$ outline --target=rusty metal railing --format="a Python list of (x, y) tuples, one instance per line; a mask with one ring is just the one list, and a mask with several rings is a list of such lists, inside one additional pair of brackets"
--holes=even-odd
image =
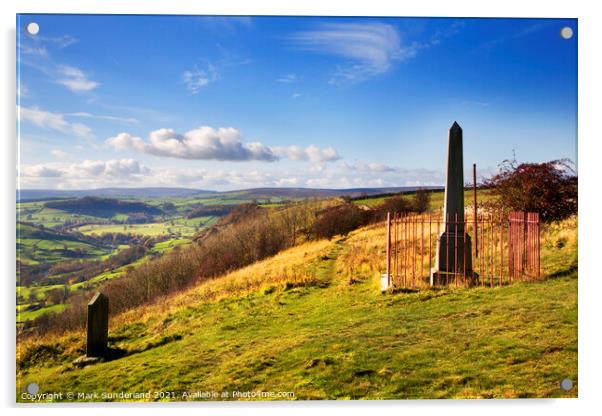
[(437, 214), (410, 214), (388, 213), (386, 222), (387, 230), (387, 274), (389, 285), (396, 288), (420, 288), (432, 284), (436, 286), (501, 286), (517, 280), (532, 280), (541, 278), (540, 253), (540, 222), (538, 213), (511, 212), (507, 218), (500, 214), (483, 213), (476, 216), (465, 216), (464, 221)]

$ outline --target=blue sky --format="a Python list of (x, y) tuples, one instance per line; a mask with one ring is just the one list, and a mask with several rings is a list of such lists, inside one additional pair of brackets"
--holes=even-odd
[[(493, 172), (502, 160), (511, 158), (514, 150), (519, 161), (537, 162), (561, 158), (576, 159), (577, 80), (577, 21), (573, 19), (482, 19), (151, 16), (21, 15), (17, 17), (18, 104), (20, 151), (20, 187), (78, 189), (105, 187), (175, 186), (222, 190), (269, 186), (292, 186), (338, 188), (443, 184), (448, 129), (456, 119), (464, 129), (464, 159), (467, 172), (475, 162), (483, 175)], [(33, 20), (41, 26), (38, 34), (32, 37), (24, 28)], [(572, 27), (574, 35), (570, 40), (560, 37), (562, 27)]]

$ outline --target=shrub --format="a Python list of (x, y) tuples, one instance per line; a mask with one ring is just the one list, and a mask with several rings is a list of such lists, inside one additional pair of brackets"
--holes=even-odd
[(399, 195), (388, 199), (382, 204), (372, 210), (370, 214), (370, 221), (375, 222), (384, 221), (388, 212), (392, 213), (398, 213), (402, 214), (411, 212), (414, 208), (414, 204), (409, 200), (403, 196)]
[(368, 218), (368, 214), (353, 203), (344, 203), (346, 204), (327, 208), (321, 212), (313, 227), (313, 231), (316, 238), (326, 238), (330, 239), (336, 235), (344, 235), (366, 223)]
[(497, 203), (503, 208), (516, 211), (539, 212), (542, 221), (549, 222), (565, 219), (577, 213), (577, 176), (572, 167), (572, 163), (567, 159), (538, 163), (526, 163), (518, 164), (515, 160), (502, 162), (499, 173), (486, 180), (484, 185), (492, 189), (492, 193), (497, 197)]
[(414, 212), (423, 213), (428, 211), (430, 207), (431, 193), (424, 189), (418, 189), (414, 195), (413, 208)]
[(46, 299), (49, 304), (54, 305), (64, 303), (67, 299), (69, 295), (69, 290), (67, 286), (63, 286), (62, 288), (58, 288), (49, 290), (46, 294)]

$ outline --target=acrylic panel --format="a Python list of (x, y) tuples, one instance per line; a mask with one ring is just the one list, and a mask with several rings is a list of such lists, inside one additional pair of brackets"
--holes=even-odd
[(577, 397), (577, 19), (358, 17), (21, 14), (17, 16), (17, 98), (18, 129), (16, 321), (17, 402), (176, 401), (542, 398)]

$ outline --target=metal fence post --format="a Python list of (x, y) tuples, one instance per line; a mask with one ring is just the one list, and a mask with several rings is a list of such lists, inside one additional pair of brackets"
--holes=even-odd
[(388, 284), (390, 287), (391, 277), (390, 273), (391, 269), (391, 231), (390, 229), (391, 225), (390, 216), (390, 212), (387, 212), (387, 264), (386, 274), (387, 273)]

